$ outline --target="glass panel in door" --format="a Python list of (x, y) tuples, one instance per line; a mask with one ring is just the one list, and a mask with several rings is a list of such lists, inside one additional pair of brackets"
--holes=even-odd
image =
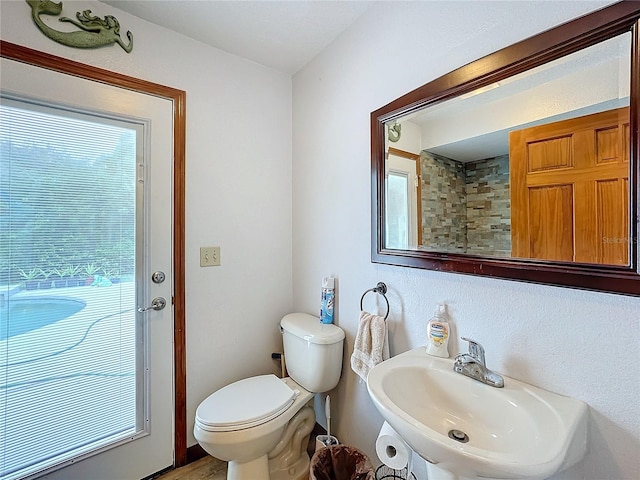
[(143, 125), (4, 98), (0, 110), (0, 480), (21, 478), (143, 434), (146, 426), (144, 352), (135, 346), (143, 346), (143, 326), (136, 313), (136, 239), (142, 234), (140, 182), (136, 181), (138, 160), (142, 155)]

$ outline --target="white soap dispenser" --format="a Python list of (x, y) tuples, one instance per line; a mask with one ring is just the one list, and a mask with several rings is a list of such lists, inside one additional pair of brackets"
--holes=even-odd
[(448, 358), (449, 356), (448, 348), (449, 334), (450, 336), (449, 318), (444, 304), (440, 304), (437, 309), (432, 319), (428, 322), (427, 331), (428, 340), (426, 350), (427, 354), (439, 357)]

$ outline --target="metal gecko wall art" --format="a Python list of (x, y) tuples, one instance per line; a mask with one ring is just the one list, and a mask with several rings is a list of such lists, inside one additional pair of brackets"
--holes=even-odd
[(62, 13), (62, 2), (56, 3), (50, 0), (25, 0), (31, 8), (33, 20), (39, 29), (49, 38), (59, 43), (70, 47), (81, 48), (96, 48), (117, 43), (128, 53), (132, 52), (133, 44), (133, 34), (127, 30), (128, 46), (120, 37), (120, 24), (114, 16), (108, 15), (102, 19), (91, 14), (91, 9), (76, 13), (77, 21), (67, 17), (60, 17), (58, 21), (71, 23), (81, 29), (76, 31), (66, 32), (53, 29), (39, 18), (42, 14), (56, 16)]
[(396, 123), (393, 125), (389, 125), (388, 128), (388, 137), (391, 142), (398, 142), (401, 136), (401, 129), (402, 125), (400, 123)]

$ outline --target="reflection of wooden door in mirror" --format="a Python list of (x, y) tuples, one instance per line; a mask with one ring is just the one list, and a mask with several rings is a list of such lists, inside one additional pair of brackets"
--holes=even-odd
[(629, 265), (629, 221), (628, 217), (629, 193), (629, 108), (622, 108), (510, 132), (512, 236), (512, 257), (617, 265)]

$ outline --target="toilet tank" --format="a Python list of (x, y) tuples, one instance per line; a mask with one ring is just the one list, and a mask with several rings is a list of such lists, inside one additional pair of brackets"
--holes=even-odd
[(308, 391), (317, 393), (329, 391), (337, 385), (341, 374), (345, 333), (340, 327), (332, 324), (322, 324), (318, 317), (303, 313), (293, 313), (285, 316), (280, 323), (282, 332), (286, 366), (289, 376)]

